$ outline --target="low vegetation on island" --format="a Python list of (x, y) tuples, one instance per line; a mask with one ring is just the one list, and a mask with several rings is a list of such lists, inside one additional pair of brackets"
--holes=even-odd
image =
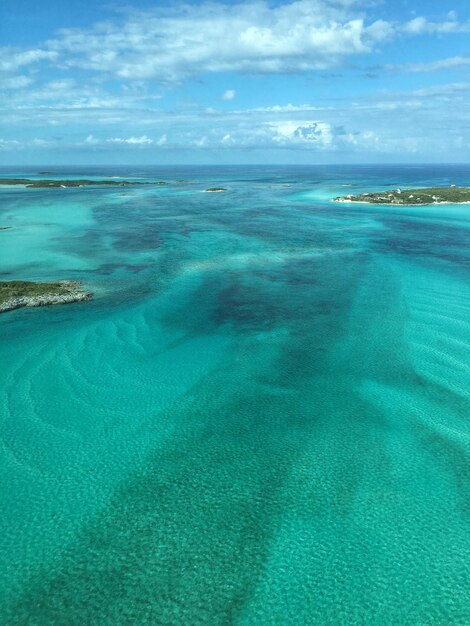
[(82, 285), (79, 281), (42, 282), (20, 281), (0, 281), (0, 313), (11, 310), (23, 307), (29, 307), (44, 306), (84, 301), (92, 299), (92, 293), (84, 289)]
[(347, 196), (333, 198), (337, 202), (359, 202), (373, 204), (419, 205), (470, 203), (470, 187), (463, 187), (451, 186), (449, 187), (415, 188), (411, 189), (399, 189), (377, 192), (371, 192), (358, 195), (347, 194)]
[(86, 179), (67, 179), (63, 180), (55, 179), (32, 179), (10, 178), (0, 178), (0, 185), (21, 185), (30, 188), (65, 188), (74, 187), (97, 186), (118, 186), (155, 185), (164, 185), (169, 184), (163, 181), (154, 182), (144, 181), (131, 181), (115, 179), (92, 180)]

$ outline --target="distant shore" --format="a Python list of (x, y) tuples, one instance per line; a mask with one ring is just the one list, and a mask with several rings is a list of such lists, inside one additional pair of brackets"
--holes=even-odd
[(435, 187), (429, 188), (399, 189), (379, 192), (369, 192), (357, 195), (348, 194), (347, 196), (337, 197), (332, 200), (336, 202), (352, 202), (368, 204), (389, 204), (406, 206), (448, 204), (470, 204), (470, 187), (461, 187), (451, 186), (449, 187)]
[(116, 186), (121, 187), (125, 186), (158, 185), (165, 185), (169, 183), (163, 181), (158, 181), (154, 182), (148, 181), (132, 181), (112, 179), (93, 180), (87, 179), (33, 179), (11, 178), (0, 178), (0, 185), (7, 186), (17, 185), (29, 188), (73, 188), (89, 186)]

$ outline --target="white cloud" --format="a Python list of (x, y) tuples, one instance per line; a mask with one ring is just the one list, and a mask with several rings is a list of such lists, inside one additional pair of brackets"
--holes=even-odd
[(225, 91), (222, 97), (223, 100), (227, 101), (231, 101), (235, 99), (236, 95), (236, 91), (232, 89), (230, 89)]
[(393, 29), (383, 19), (367, 25), (360, 11), (363, 3), (359, 0), (330, 2), (326, 0), (300, 0), (273, 7), (266, 0), (232, 5), (213, 2), (180, 6), (177, 10), (163, 9), (128, 13), (120, 24), (111, 22), (99, 24), (88, 30), (64, 29), (57, 38), (47, 42), (48, 49), (60, 55), (63, 64), (104, 72), (109, 72), (121, 78), (132, 80), (156, 78), (163, 81), (177, 81), (189, 75), (204, 72), (228, 72), (292, 73), (325, 68), (340, 64), (348, 56), (371, 51), (373, 44), (390, 36)]
[(46, 60), (53, 61), (57, 60), (59, 52), (51, 50), (35, 49), (21, 51), (7, 47), (5, 47), (0, 49), (0, 70), (5, 71), (14, 71), (23, 66)]
[[(455, 11), (450, 11), (443, 22), (433, 22), (420, 15), (406, 22), (367, 19), (364, 9), (373, 2), (358, 0), (297, 0), (277, 5), (266, 0), (255, 0), (236, 4), (205, 1), (149, 10), (120, 10), (116, 19), (96, 24), (88, 29), (72, 28), (62, 29), (55, 37), (33, 49), (24, 50), (8, 47), (1, 49), (0, 70), (15, 71), (21, 67), (44, 62), (53, 62), (62, 70), (78, 68), (97, 73), (99, 78), (114, 76), (122, 80), (131, 95), (141, 94), (147, 90), (146, 81), (177, 82), (188, 76), (204, 73), (231, 72), (248, 73), (298, 73), (339, 66), (355, 55), (372, 52), (376, 44), (401, 36), (470, 32), (470, 22), (459, 22)], [(77, 107), (101, 108), (118, 106), (115, 97), (86, 93), (76, 98)], [(66, 79), (37, 92), (37, 98), (49, 99), (47, 94), (67, 93)], [(236, 97), (235, 89), (227, 89), (221, 97), (229, 102)], [(26, 87), (26, 77), (17, 83), (16, 88)], [(410, 63), (410, 71), (433, 71), (424, 69), (413, 69)], [(147, 99), (161, 96), (146, 94)]]
[[(470, 123), (470, 110), (463, 104), (470, 84), (462, 82), (405, 92), (382, 92), (373, 96), (364, 96), (345, 106), (341, 104), (321, 109), (306, 104), (272, 105), (259, 110), (249, 109), (226, 113), (217, 118), (201, 115), (201, 109), (181, 112), (168, 112), (158, 119), (150, 112), (145, 119), (145, 110), (137, 121), (120, 122), (106, 134), (94, 130), (96, 112), (81, 122), (94, 133), (83, 133), (82, 139), (52, 136), (48, 139), (44, 123), (41, 128), (43, 140), (25, 140), (20, 142), (4, 139), (0, 144), (1, 150), (44, 149), (71, 150), (112, 152), (116, 150), (130, 152), (165, 150), (186, 151), (262, 150), (275, 151), (306, 151), (318, 154), (320, 160), (324, 154), (336, 154), (347, 160), (349, 155), (372, 154), (401, 156), (406, 153), (432, 154), (442, 150), (443, 144), (450, 155), (450, 149), (462, 151), (467, 149), (462, 140)], [(144, 123), (152, 130), (146, 135), (140, 135)], [(86, 110), (66, 112), (82, 118)], [(171, 136), (164, 131), (171, 127)]]
[[(19, 124), (23, 126), (36, 126), (42, 128), (46, 125), (76, 124), (84, 125), (91, 130), (97, 126), (104, 125), (119, 124), (125, 128), (134, 117), (140, 126), (141, 120), (151, 118), (155, 121), (165, 113), (155, 110), (153, 94), (148, 95), (144, 86), (139, 94), (131, 90), (124, 90), (110, 94), (99, 81), (66, 78), (40, 82), (40, 77), (35, 73), (35, 81), (26, 76), (11, 76), (0, 80), (0, 88), (10, 88), (8, 95), (0, 103), (0, 116), (4, 124)], [(128, 134), (140, 136), (144, 129), (140, 127)]]
[(207, 136), (204, 136), (193, 140), (192, 143), (195, 147), (199, 148), (203, 148), (208, 147), (209, 144)]
[(425, 63), (415, 63), (391, 65), (386, 66), (387, 69), (414, 72), (430, 72), (444, 70), (453, 69), (470, 65), (470, 56), (457, 56)]
[(89, 134), (86, 138), (84, 142), (85, 144), (90, 145), (95, 145), (99, 143), (99, 140), (94, 137), (93, 134)]
[(110, 145), (121, 145), (125, 146), (138, 147), (154, 145), (162, 147), (168, 145), (168, 137), (165, 133), (161, 135), (158, 140), (154, 140), (145, 135), (139, 137), (131, 136), (126, 138), (120, 137), (114, 137), (99, 139), (92, 134), (89, 134), (84, 141), (78, 142), (77, 145), (84, 146), (95, 146), (100, 149), (110, 149)]
[(145, 135), (139, 137), (120, 138), (118, 137), (106, 140), (110, 143), (120, 144), (137, 145), (149, 145), (154, 143), (152, 139), (151, 139)]
[(216, 109), (212, 107), (206, 107), (204, 110), (203, 114), (206, 116), (217, 116), (222, 115), (225, 113), (224, 112), (218, 109)]
[(42, 148), (47, 147), (54, 144), (53, 143), (53, 142), (40, 138), (36, 138), (32, 140), (31, 144), (36, 147), (40, 147)]
[(245, 119), (238, 121), (235, 125), (230, 123), (226, 126), (219, 125), (209, 130), (204, 134), (188, 131), (184, 138), (180, 138), (180, 147), (191, 145), (201, 149), (239, 148), (248, 149), (266, 148), (281, 149), (311, 149), (319, 151), (326, 151), (335, 150), (338, 133), (328, 122), (320, 121), (310, 121), (282, 120), (264, 122), (248, 111)]
[(0, 150), (9, 150), (21, 147), (22, 143), (16, 140), (8, 140), (0, 138)]
[(367, 35), (371, 40), (379, 42), (380, 41), (384, 41), (392, 38), (395, 34), (396, 29), (394, 24), (387, 22), (383, 20), (377, 20), (367, 27), (366, 30)]
[(448, 14), (449, 20), (442, 22), (432, 22), (421, 16), (415, 18), (405, 23), (402, 27), (403, 32), (414, 35), (424, 34), (470, 32), (470, 22), (458, 23), (456, 14), (452, 12)]
[(274, 142), (281, 144), (308, 144), (319, 148), (327, 148), (332, 146), (332, 128), (329, 123), (322, 121), (306, 121), (302, 122), (296, 121), (285, 121), (278, 123), (272, 123), (268, 125), (273, 129), (274, 133), (272, 138)]
[[(453, 132), (465, 138), (470, 122), (466, 76), (446, 80), (463, 81), (444, 85), (415, 85), (398, 93), (381, 89), (359, 90), (349, 79), (352, 73), (343, 72), (346, 79), (338, 90), (326, 90), (307, 76), (302, 100), (289, 102), (291, 91), (278, 93), (290, 82), (268, 81), (280, 98), (267, 101), (268, 89), (249, 109), (241, 110), (235, 89), (240, 82), (223, 76), (224, 84), (217, 94), (222, 111), (177, 98), (156, 105), (157, 81), (175, 82), (199, 73), (230, 72), (294, 73), (350, 64), (352, 56), (372, 51), (379, 43), (396, 37), (398, 45), (410, 44), (415, 37), (470, 31), (470, 27), (452, 12), (439, 23), (420, 16), (407, 22), (368, 19), (361, 9), (378, 3), (374, 0), (299, 0), (281, 4), (272, 0), (255, 0), (237, 5), (202, 1), (140, 12), (120, 11), (115, 20), (85, 29), (67, 29), (33, 50), (7, 49), (0, 66), (9, 71), (0, 86), (11, 90), (0, 106), (0, 115), (5, 129), (17, 124), (21, 131), (13, 134), (21, 143), (5, 138), (0, 141), (0, 149), (44, 148), (46, 144), (30, 139), (36, 136), (54, 139), (59, 150), (62, 144), (85, 151), (133, 152), (146, 156), (158, 151), (194, 149), (206, 150), (243, 149), (283, 150), (404, 152), (425, 145), (429, 154), (436, 154)], [(415, 72), (431, 72), (470, 67), (470, 56), (456, 51), (446, 59), (384, 66), (380, 69)], [(46, 66), (57, 64), (57, 72), (41, 74), (39, 64)], [(413, 61), (416, 48), (408, 45), (406, 61)], [(326, 73), (342, 80), (338, 71)]]
[(450, 98), (455, 97), (456, 93), (470, 91), (470, 82), (458, 82), (454, 83), (450, 83), (441, 85), (436, 85), (415, 90), (409, 94), (413, 96), (423, 97), (442, 96)]
[(312, 105), (308, 104), (297, 105), (293, 105), (290, 103), (286, 105), (274, 105), (266, 107), (260, 107), (251, 109), (252, 112), (267, 113), (287, 113), (300, 112), (320, 110), (320, 107), (316, 107)]
[(7, 78), (0, 79), (0, 88), (5, 89), (12, 90), (21, 89), (30, 85), (33, 83), (33, 79), (31, 77), (23, 75), (18, 75), (20, 76), (15, 76)]

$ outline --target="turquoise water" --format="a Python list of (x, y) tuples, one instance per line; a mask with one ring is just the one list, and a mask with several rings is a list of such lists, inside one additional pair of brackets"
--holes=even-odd
[[(468, 167), (219, 168), (54, 170), (56, 176), (119, 176), (168, 181), (168, 186), (106, 189), (1, 189), (0, 225), (14, 227), (0, 232), (2, 279), (81, 279), (95, 294), (94, 302), (39, 309), (23, 309), (0, 315), (0, 436), (2, 512), (0, 516), (0, 623), (7, 625), (309, 625), (470, 625), (470, 206), (386, 207), (330, 203), (331, 196), (406, 185), (470, 184)], [(223, 185), (229, 192), (205, 195), (204, 188)], [(3, 171), (2, 175), (31, 175), (32, 171)]]

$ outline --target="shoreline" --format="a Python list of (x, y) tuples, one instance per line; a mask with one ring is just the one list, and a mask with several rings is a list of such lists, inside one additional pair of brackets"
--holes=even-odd
[[(73, 303), (92, 300), (93, 293), (82, 288), (82, 284), (78, 281), (60, 281), (51, 285), (51, 293), (13, 295), (0, 303), (0, 314), (9, 311), (25, 307), (39, 307)], [(8, 284), (8, 280), (4, 283), (0, 283), (0, 287)], [(40, 283), (28, 283), (33, 286), (42, 284)], [(29, 284), (25, 281), (21, 281), (25, 285)], [(53, 292), (54, 288), (60, 292)]]
[(94, 180), (90, 179), (34, 179), (12, 178), (0, 178), (0, 187), (7, 188), (17, 187), (23, 189), (44, 189), (98, 187), (124, 187), (147, 186), (160, 186), (170, 184), (166, 181), (135, 181), (123, 179), (98, 179)]
[(382, 202), (372, 202), (364, 200), (358, 200), (338, 198), (333, 198), (329, 201), (333, 202), (342, 203), (366, 204), (370, 205), (387, 206), (421, 206), (444, 205), (457, 205), (470, 204), (470, 201), (455, 202), (445, 201), (435, 201), (431, 203), (414, 203)]
[(427, 206), (445, 204), (456, 205), (470, 203), (470, 187), (451, 185), (449, 186), (423, 187), (401, 187), (394, 189), (367, 192), (337, 196), (331, 200), (338, 202), (358, 202), (367, 204), (405, 206)]

